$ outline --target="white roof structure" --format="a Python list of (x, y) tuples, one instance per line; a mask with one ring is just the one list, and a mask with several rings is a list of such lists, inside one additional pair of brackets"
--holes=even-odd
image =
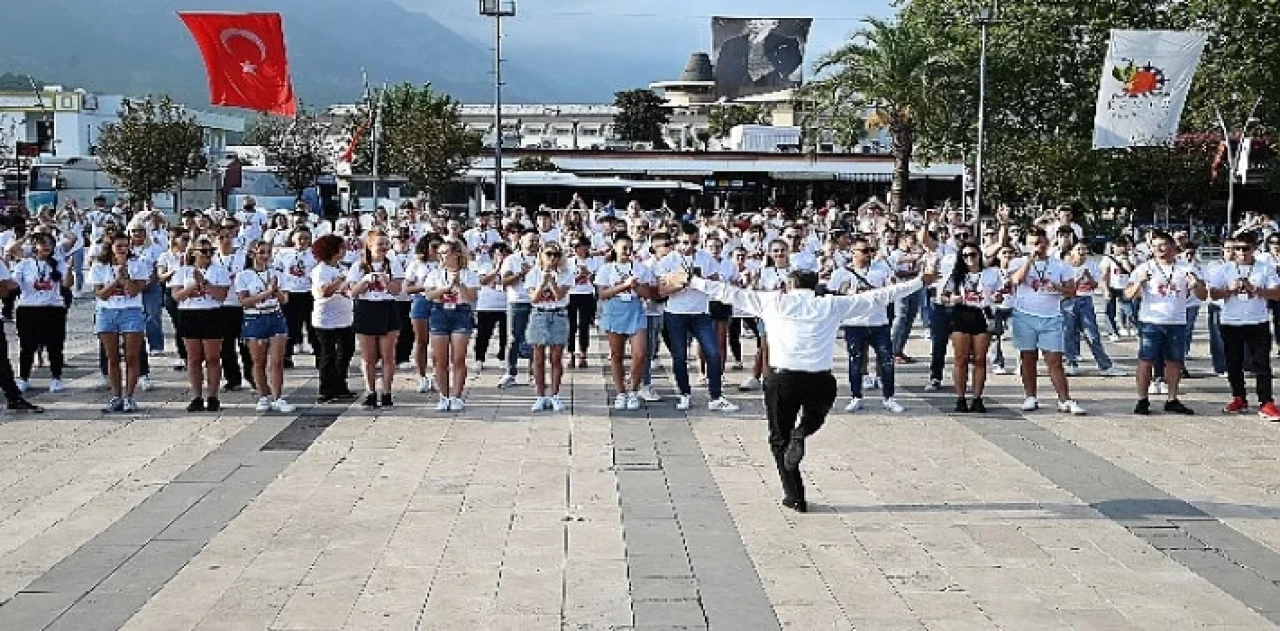
[[(687, 158), (688, 153), (666, 159), (651, 157), (636, 157), (623, 155), (555, 156), (550, 158), (560, 170), (583, 175), (644, 175), (658, 177), (707, 177), (720, 173), (754, 173), (767, 174), (775, 179), (823, 181), (832, 180), (855, 181), (890, 181), (893, 173), (893, 163), (889, 160), (865, 160), (833, 159), (820, 156), (813, 158), (800, 156), (790, 159), (781, 159), (764, 156), (748, 159), (717, 158), (712, 154), (703, 154), (709, 157)], [(911, 179), (932, 179), (947, 180), (961, 177), (964, 169), (960, 164), (912, 164)], [(473, 169), (493, 171), (493, 157), (484, 157), (473, 163)], [(508, 168), (514, 165), (515, 159), (504, 159), (504, 166)]]

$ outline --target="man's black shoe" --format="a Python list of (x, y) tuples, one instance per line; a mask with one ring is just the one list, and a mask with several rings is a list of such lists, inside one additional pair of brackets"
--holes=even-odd
[(987, 413), (987, 410), (981, 397), (975, 397), (970, 404), (969, 410), (971, 413), (982, 414)]
[(791, 509), (799, 513), (807, 513), (807, 502), (803, 500), (797, 500), (790, 498), (785, 498), (782, 502), (783, 506)]
[(1175, 413), (1185, 415), (1195, 415), (1194, 411), (1184, 405), (1181, 401), (1175, 399), (1166, 402), (1164, 406), (1164, 412)]
[(967, 413), (971, 411), (967, 401), (965, 397), (958, 397), (955, 406), (955, 412), (960, 413)]
[(14, 412), (43, 413), (45, 410), (41, 407), (33, 404), (23, 398), (19, 398), (8, 402), (7, 409)]
[(1150, 403), (1149, 399), (1143, 398), (1144, 399), (1139, 399), (1134, 409), (1134, 414), (1141, 415), (1150, 415)]
[(185, 410), (190, 413), (192, 413), (205, 411), (205, 405), (204, 400), (200, 397), (194, 397)]
[(784, 468), (789, 471), (796, 471), (805, 454), (804, 436), (798, 430), (792, 433), (791, 439), (787, 445), (784, 452)]

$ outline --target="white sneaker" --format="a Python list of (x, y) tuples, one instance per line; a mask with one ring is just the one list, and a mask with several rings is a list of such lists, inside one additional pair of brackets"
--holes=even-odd
[(1079, 372), (1079, 366), (1067, 364), (1064, 368), (1065, 374), (1068, 376), (1078, 376)]
[(144, 375), (140, 377), (138, 383), (138, 387), (143, 391), (150, 391), (154, 387), (154, 383), (149, 375)]
[(474, 374), (479, 374), (483, 371), (484, 367), (484, 361), (474, 362), (471, 367), (471, 372)]
[(509, 374), (505, 374), (499, 381), (497, 385), (498, 388), (504, 388), (511, 387), (516, 385), (516, 376)]
[(639, 396), (640, 398), (647, 402), (658, 402), (662, 400), (662, 396), (651, 386), (645, 386), (640, 389)]
[(1160, 394), (1160, 382), (1157, 380), (1153, 380), (1149, 385), (1148, 390), (1148, 394), (1155, 395)]
[(1100, 376), (1107, 377), (1122, 377), (1129, 376), (1128, 372), (1114, 365), (1106, 370), (1099, 372)]
[(548, 398), (544, 397), (537, 397), (534, 402), (530, 409), (535, 412), (547, 410), (550, 405), (550, 402)]
[(260, 413), (264, 413), (270, 411), (272, 407), (272, 401), (270, 397), (261, 397), (258, 402), (256, 406), (256, 411)]
[(992, 369), (993, 374), (1000, 375), (1006, 375), (1011, 374), (1010, 371), (1003, 366), (997, 366)]
[(107, 388), (107, 379), (105, 375), (97, 374), (90, 383), (90, 388), (97, 389)]
[(1036, 397), (1026, 397), (1026, 398), (1021, 406), (1021, 411), (1034, 411), (1038, 409), (1039, 405), (1038, 401)]
[(564, 404), (560, 396), (557, 394), (550, 397), (550, 404), (552, 411), (559, 412), (563, 412), (565, 408)]
[(892, 397), (883, 399), (883, 406), (886, 410), (896, 414), (905, 412), (905, 407)]
[(16, 379), (15, 383), (20, 392), (24, 393), (28, 390), (29, 386), (29, 381), (21, 379)]
[(627, 399), (628, 395), (624, 393), (618, 393), (615, 398), (614, 409), (618, 411), (622, 411), (626, 410), (627, 403)]
[(862, 379), (862, 386), (864, 390), (872, 389), (876, 389), (878, 386), (878, 380), (876, 376), (872, 375), (864, 375)]
[(1080, 416), (1086, 415), (1088, 413), (1072, 399), (1067, 401), (1060, 401), (1057, 406), (1059, 412), (1064, 413), (1069, 413), (1073, 415)]
[(122, 405), (123, 405), (122, 411), (126, 413), (132, 413), (138, 411), (138, 406), (136, 400), (132, 397), (124, 397)]
[(636, 393), (633, 392), (626, 395), (626, 409), (629, 411), (635, 411), (641, 409), (641, 403), (639, 398)]
[(311, 355), (309, 354), (314, 354), (314, 350), (310, 344), (305, 342), (300, 345), (301, 347), (301, 353)]
[(295, 411), (297, 407), (282, 398), (280, 398), (271, 403), (271, 411), (279, 413), (291, 413)]
[(713, 411), (728, 412), (735, 412), (741, 409), (739, 406), (729, 401), (723, 397), (721, 397), (708, 403), (708, 409)]
[(762, 386), (761, 382), (757, 377), (752, 377), (747, 380), (738, 386), (739, 391), (752, 391), (760, 389)]
[(1168, 385), (1165, 381), (1161, 380), (1158, 384), (1159, 394), (1163, 395), (1169, 393)]
[(455, 412), (460, 412), (464, 410), (465, 404), (462, 398), (458, 397), (454, 397), (449, 399), (449, 403), (448, 410)]
[(442, 396), (439, 399), (435, 409), (439, 412), (443, 412), (450, 411), (451, 405), (451, 398)]
[(929, 384), (926, 385), (924, 389), (925, 392), (937, 392), (941, 390), (941, 380), (930, 380)]
[(678, 410), (685, 411), (691, 409), (691, 395), (679, 395), (679, 398), (675, 408)]
[(420, 377), (418, 381), (418, 385), (417, 390), (418, 393), (429, 393), (431, 388), (430, 387), (430, 381), (425, 377)]
[(397, 369), (404, 371), (412, 370), (415, 366), (410, 362), (405, 362), (398, 364)]
[(52, 379), (49, 386), (49, 393), (57, 393), (65, 391), (67, 388), (65, 384), (61, 380), (57, 379)]
[(860, 398), (852, 398), (849, 403), (849, 404), (845, 406), (844, 411), (847, 412), (852, 413), (860, 411), (863, 409), (863, 400)]

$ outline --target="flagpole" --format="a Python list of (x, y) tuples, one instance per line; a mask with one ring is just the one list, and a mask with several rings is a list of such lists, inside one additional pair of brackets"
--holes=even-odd
[(382, 125), (381, 114), (382, 99), (385, 92), (385, 82), (381, 91), (379, 91), (373, 114), (374, 121), (372, 138), (373, 156), (372, 168), (373, 184), (373, 210), (377, 209), (379, 194), (379, 169), (380, 147), (380, 134)]

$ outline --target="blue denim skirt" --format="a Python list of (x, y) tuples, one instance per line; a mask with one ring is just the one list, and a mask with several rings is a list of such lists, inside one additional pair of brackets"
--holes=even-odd
[(643, 301), (636, 299), (629, 301), (623, 301), (615, 298), (603, 301), (601, 316), (601, 329), (608, 333), (625, 335), (629, 336), (646, 329), (647, 325)]

